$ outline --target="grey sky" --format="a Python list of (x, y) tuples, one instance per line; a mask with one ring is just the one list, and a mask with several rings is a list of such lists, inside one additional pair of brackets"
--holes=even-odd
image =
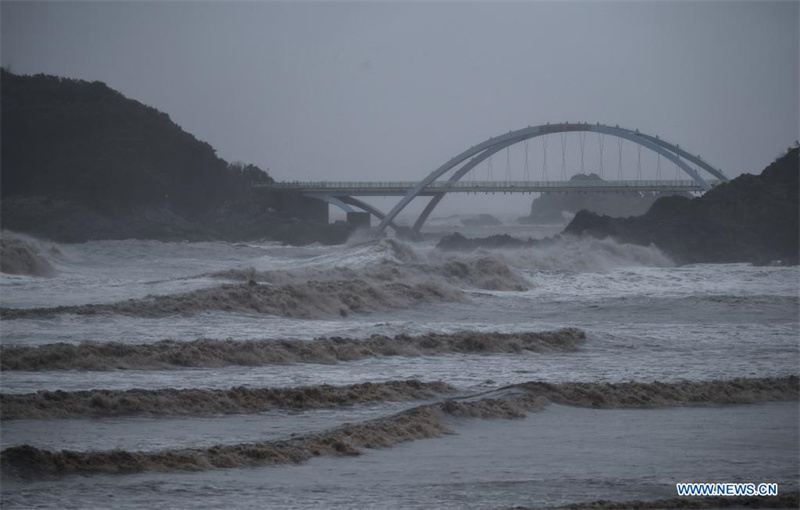
[[(224, 159), (256, 163), (280, 180), (414, 180), (422, 177), (460, 151), (491, 136), (529, 125), (570, 120), (617, 124), (656, 134), (704, 157), (730, 175), (759, 171), (798, 137), (799, 2), (418, 2), (300, 3), (256, 2), (1, 2), (2, 64), (21, 74), (45, 73), (104, 82), (128, 96), (167, 112), (181, 127), (213, 145)], [(552, 177), (561, 166), (558, 140), (551, 140), (548, 158)], [(617, 169), (616, 145), (606, 141), (605, 166)], [(588, 166), (596, 166), (597, 140), (587, 140)], [(542, 165), (541, 145), (531, 143), (531, 167)], [(525, 151), (518, 146), (511, 154), (518, 177)], [(576, 160), (577, 139), (568, 141), (571, 167)], [(495, 176), (505, 173), (504, 155), (494, 162)], [(529, 197), (501, 203), (528, 204)], [(378, 205), (388, 210), (390, 202), (379, 200)], [(453, 206), (467, 201), (448, 198)]]

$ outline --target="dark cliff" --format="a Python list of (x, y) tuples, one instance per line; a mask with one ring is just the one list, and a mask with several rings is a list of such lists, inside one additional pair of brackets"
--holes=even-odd
[(666, 197), (660, 199), (642, 216), (627, 218), (614, 218), (603, 216), (584, 210), (579, 212), (565, 230), (564, 234), (587, 235), (602, 238), (609, 236), (621, 242), (645, 245), (655, 245), (679, 263), (720, 263), (749, 262), (762, 264), (774, 261), (797, 264), (800, 251), (800, 187), (799, 149), (795, 147), (772, 163), (758, 176), (746, 174), (718, 186), (698, 198)]

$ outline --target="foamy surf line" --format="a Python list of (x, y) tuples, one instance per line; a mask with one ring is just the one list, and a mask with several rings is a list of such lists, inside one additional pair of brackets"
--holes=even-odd
[(234, 269), (200, 276), (245, 282), (230, 283), (184, 292), (116, 302), (33, 308), (0, 308), (0, 318), (5, 320), (47, 318), (62, 314), (88, 315), (117, 314), (138, 317), (155, 317), (177, 315), (189, 315), (211, 310), (281, 316), (306, 319), (341, 316), (384, 309), (405, 308), (424, 302), (469, 302), (463, 290), (467, 288), (501, 291), (519, 291), (528, 289), (528, 282), (500, 260), (491, 256), (461, 260), (452, 260), (432, 265), (420, 264), (412, 265), (387, 262), (357, 270), (338, 267), (322, 269), (302, 269), (289, 272), (284, 271), (258, 272), (253, 269)]
[(387, 417), (355, 424), (347, 424), (328, 430), (282, 440), (216, 446), (208, 448), (190, 448), (145, 452), (117, 450), (109, 451), (49, 451), (26, 445), (6, 448), (0, 454), (0, 464), (6, 472), (14, 472), (25, 476), (47, 474), (87, 473), (129, 473), (146, 471), (197, 470), (294, 463), (320, 456), (360, 455), (364, 449), (387, 448), (399, 443), (454, 433), (448, 426), (448, 419), (457, 418), (501, 419), (523, 418), (528, 412), (542, 409), (550, 402), (581, 406), (613, 408), (632, 408), (692, 405), (727, 405), (782, 400), (796, 400), (798, 396), (798, 376), (782, 378), (738, 379), (705, 382), (598, 384), (569, 383), (557, 385), (535, 382), (524, 383), (477, 395), (418, 406)]
[(461, 291), (433, 282), (418, 282), (410, 284), (399, 282), (370, 283), (360, 280), (348, 281), (311, 281), (300, 284), (274, 285), (251, 283), (222, 285), (179, 294), (163, 295), (106, 304), (92, 304), (43, 308), (0, 308), (0, 319), (6, 320), (43, 318), (63, 314), (88, 315), (117, 314), (141, 317), (154, 317), (174, 315), (187, 315), (210, 310), (285, 316), (295, 318), (316, 318), (334, 316), (345, 316), (352, 313), (391, 308), (404, 308), (416, 303), (430, 301), (465, 301)]
[(524, 416), (524, 410), (510, 401), (486, 400), (478, 402), (463, 402), (448, 401), (416, 407), (388, 417), (357, 424), (347, 424), (325, 431), (291, 438), (287, 440), (216, 446), (209, 448), (192, 448), (146, 452), (133, 452), (121, 450), (80, 452), (67, 450), (57, 451), (42, 450), (28, 445), (7, 448), (0, 452), (0, 466), (7, 472), (12, 472), (25, 476), (45, 474), (92, 473), (132, 473), (146, 471), (198, 470), (295, 463), (321, 456), (361, 455), (363, 448), (386, 448), (398, 443), (439, 436), (453, 433), (445, 424), (445, 416), (493, 418), (518, 418)]
[(641, 408), (692, 405), (719, 405), (748, 404), (771, 401), (796, 400), (800, 395), (800, 379), (795, 375), (781, 378), (741, 378), (726, 380), (702, 381), (685, 381), (666, 383), (656, 381), (651, 383), (630, 382), (624, 383), (585, 383), (573, 382), (557, 384), (542, 382), (528, 382), (495, 390), (500, 393), (511, 390), (520, 390), (553, 403), (572, 406), (600, 408)]
[(309, 341), (295, 340), (255, 341), (214, 340), (204, 339), (185, 342), (166, 340), (152, 344), (94, 343), (87, 342), (77, 345), (62, 343), (34, 347), (18, 346), (0, 347), (0, 370), (75, 370), (156, 369), (194, 367), (253, 366), (299, 363), (319, 363), (328, 364), (380, 356), (422, 356), (450, 353), (504, 353), (574, 351), (587, 339), (584, 332), (573, 327), (550, 332), (488, 333), (469, 331), (447, 334), (432, 333), (419, 336), (400, 335), (393, 337), (375, 335), (367, 339), (325, 338)]
[(457, 389), (443, 382), (422, 382), (412, 378), (411, 380), (356, 384), (344, 386), (320, 385), (289, 388), (255, 388), (237, 387), (226, 390), (194, 389), (165, 389), (151, 390), (135, 389), (122, 391), (100, 390), (67, 392), (63, 391), (42, 391), (26, 394), (0, 394), (0, 420), (71, 418), (92, 418), (139, 415), (163, 416), (260, 413), (276, 409), (300, 411), (393, 401), (406, 401), (428, 399), (447, 393), (455, 393)]

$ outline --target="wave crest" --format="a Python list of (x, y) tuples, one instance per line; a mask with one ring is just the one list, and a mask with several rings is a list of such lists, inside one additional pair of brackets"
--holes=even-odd
[(657, 382), (649, 383), (630, 382), (626, 383), (579, 383), (575, 382), (556, 384), (541, 382), (529, 382), (513, 386), (524, 390), (537, 397), (544, 398), (554, 403), (573, 406), (603, 408), (659, 407), (680, 405), (739, 404), (792, 399), (796, 399), (800, 394), (800, 379), (796, 376), (778, 378), (740, 379), (695, 382), (685, 381), (670, 383)]
[(356, 278), (351, 280), (311, 281), (281, 285), (263, 285), (251, 280), (244, 284), (226, 284), (179, 294), (156, 296), (107, 304), (95, 304), (46, 308), (15, 309), (7, 308), (0, 309), (0, 319), (25, 319), (47, 317), (57, 314), (95, 315), (109, 313), (143, 316), (158, 316), (195, 313), (210, 310), (277, 315), (298, 318), (315, 318), (369, 311), (386, 308), (403, 308), (425, 301), (465, 301), (463, 294), (456, 289), (433, 282), (417, 282), (405, 283), (398, 281), (371, 282)]
[[(741, 379), (702, 382), (601, 384), (582, 383), (551, 384), (535, 382), (516, 385), (480, 395), (418, 406), (387, 417), (355, 424), (345, 424), (335, 428), (279, 441), (270, 441), (199, 448), (174, 449), (155, 452), (105, 451), (47, 451), (27, 445), (6, 448), (0, 454), (0, 466), (7, 472), (11, 471), (23, 475), (82, 473), (127, 473), (143, 471), (196, 470), (300, 462), (318, 456), (359, 455), (364, 448), (386, 448), (398, 443), (453, 433), (447, 426), (447, 418), (507, 419), (524, 417), (525, 413), (540, 409), (549, 401), (557, 401), (561, 394), (561, 403), (588, 405), (585, 396), (569, 397), (578, 385), (582, 391), (636, 396), (609, 401), (604, 400), (595, 406), (638, 407), (645, 405), (661, 405), (722, 404), (751, 402), (755, 399), (796, 399), (798, 395), (798, 376), (771, 379)], [(663, 399), (665, 390), (670, 396)]]
[(450, 353), (517, 353), (525, 351), (545, 352), (552, 351), (574, 351), (586, 340), (585, 332), (574, 328), (566, 328), (552, 332), (486, 333), (467, 331), (450, 334), (432, 333), (420, 336), (401, 335), (393, 337), (374, 335), (368, 339), (326, 338), (311, 340), (241, 341), (204, 339), (187, 342), (166, 340), (151, 344), (125, 344), (116, 342), (71, 344), (61, 343), (33, 347), (23, 346), (0, 347), (0, 370), (106, 370), (118, 368), (143, 369), (182, 367), (216, 367), (234, 365), (255, 366), (296, 363), (334, 363), (378, 356), (411, 356)]
[(306, 410), (337, 407), (368, 403), (427, 399), (445, 393), (453, 393), (457, 389), (443, 382), (422, 382), (412, 378), (411, 380), (356, 384), (345, 386), (318, 385), (293, 388), (256, 388), (238, 387), (227, 390), (192, 389), (165, 389), (149, 390), (137, 389), (121, 391), (99, 390), (67, 392), (63, 391), (41, 391), (30, 394), (0, 394), (0, 420), (29, 419), (76, 418), (89, 418), (143, 414), (163, 416), (260, 413), (274, 409)]

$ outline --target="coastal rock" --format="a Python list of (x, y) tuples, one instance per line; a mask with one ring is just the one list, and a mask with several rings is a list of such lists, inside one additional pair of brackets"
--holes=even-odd
[(611, 237), (620, 242), (643, 245), (655, 245), (678, 263), (734, 263), (738, 262), (798, 264), (800, 248), (800, 225), (798, 148), (793, 148), (766, 168), (759, 176), (745, 174), (714, 188), (700, 198), (667, 197), (657, 200), (647, 213), (639, 217), (613, 218), (582, 210), (564, 230), (564, 234), (583, 235), (600, 238)]

